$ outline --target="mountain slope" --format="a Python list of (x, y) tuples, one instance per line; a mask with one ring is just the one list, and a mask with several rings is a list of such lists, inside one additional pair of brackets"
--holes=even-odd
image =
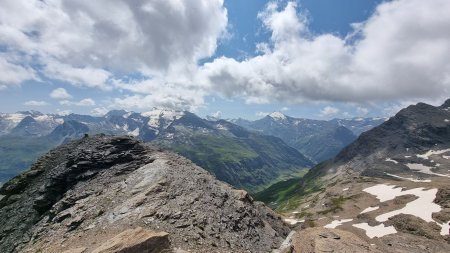
[(90, 252), (102, 243), (128, 229), (141, 227), (153, 231), (164, 231), (169, 233), (169, 238), (173, 248), (198, 252), (268, 252), (280, 245), (289, 230), (277, 215), (261, 203), (253, 202), (246, 192), (234, 189), (227, 185), (216, 180), (208, 173), (188, 160), (172, 153), (164, 152), (127, 137), (102, 137), (98, 136), (72, 142), (56, 149), (44, 156), (27, 172), (4, 184), (0, 190), (0, 194), (4, 195), (0, 202), (0, 248), (6, 253), (17, 251), (44, 252), (61, 252), (65, 250), (83, 248), (86, 252)]
[(307, 156), (317, 163), (334, 157), (341, 149), (356, 139), (356, 137), (350, 130), (343, 126), (331, 121), (316, 120), (292, 118), (279, 112), (275, 112), (259, 120), (253, 121), (237, 120), (236, 123), (248, 129), (253, 130), (268, 135), (272, 135), (280, 138), (288, 144)]
[(441, 106), (437, 107), (421, 103), (407, 107), (379, 126), (362, 134), (357, 140), (345, 148), (333, 159), (314, 167), (300, 180), (278, 184), (255, 196), (266, 201), (276, 201), (278, 210), (291, 218), (294, 223), (300, 223), (304, 226), (313, 225), (346, 230), (367, 240), (383, 252), (397, 252), (404, 250), (411, 252), (448, 252), (450, 248), (449, 224), (450, 214), (450, 99)]
[(212, 173), (219, 179), (240, 188), (255, 191), (285, 177), (291, 177), (303, 172), (305, 168), (309, 167), (313, 164), (298, 151), (286, 145), (281, 139), (250, 132), (243, 128), (223, 120), (213, 122), (202, 119), (191, 113), (187, 113), (159, 135), (156, 142), (185, 156)]

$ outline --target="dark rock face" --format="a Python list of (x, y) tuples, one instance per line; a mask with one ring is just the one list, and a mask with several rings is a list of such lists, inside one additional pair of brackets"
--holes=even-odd
[(74, 120), (69, 120), (67, 121), (66, 121), (61, 125), (55, 128), (55, 130), (50, 133), (48, 137), (49, 139), (60, 140), (62, 139), (64, 143), (70, 140), (76, 139), (79, 138), (85, 134), (89, 132), (89, 129), (86, 125)]
[(31, 170), (7, 182), (0, 190), (0, 194), (4, 195), (0, 202), (0, 248), (5, 252), (25, 250), (48, 252), (61, 252), (65, 250), (84, 247), (90, 250), (97, 248), (100, 241), (108, 239), (131, 227), (141, 227), (154, 231), (167, 231), (174, 247), (199, 252), (268, 252), (273, 248), (277, 248), (289, 230), (279, 217), (261, 203), (254, 202), (245, 191), (238, 191), (223, 183), (219, 182), (208, 173), (180, 156), (150, 147), (129, 137), (102, 137), (98, 136), (75, 141), (51, 151), (34, 164)]
[(447, 121), (450, 120), (450, 110), (445, 109), (444, 105), (440, 107), (436, 107), (422, 103), (410, 106), (402, 110), (396, 115), (381, 125), (369, 131), (364, 133), (354, 142), (343, 150), (334, 160), (334, 164), (340, 164), (348, 162), (352, 160), (364, 159), (370, 162), (369, 156), (376, 154), (379, 156), (393, 157), (400, 154), (407, 155), (413, 155), (422, 153), (431, 149), (448, 148), (450, 143), (450, 123)]

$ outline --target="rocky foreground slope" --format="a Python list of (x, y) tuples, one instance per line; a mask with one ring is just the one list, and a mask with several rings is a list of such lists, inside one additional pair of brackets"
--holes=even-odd
[(146, 145), (129, 137), (113, 137), (98, 136), (69, 143), (51, 151), (36, 162), (30, 170), (4, 184), (0, 190), (0, 247), (3, 252), (78, 252), (118, 252), (110, 249), (133, 247), (140, 245), (126, 245), (126, 237), (145, 244), (151, 241), (168, 251), (215, 252), (269, 252), (280, 245), (289, 232), (289, 228), (283, 223), (280, 217), (261, 203), (253, 201), (245, 191), (236, 190), (224, 183), (219, 182), (207, 172), (183, 157)]
[[(343, 150), (332, 160), (321, 164), (310, 170), (302, 180), (282, 182), (257, 195), (262, 199), (277, 206), (279, 211), (285, 214), (287, 221), (301, 228), (316, 227), (331, 233), (339, 234), (343, 230), (352, 233), (352, 236), (367, 242), (364, 250), (354, 250), (353, 252), (450, 252), (450, 99), (438, 107), (421, 103), (407, 107), (381, 125), (361, 135), (358, 139)], [(317, 244), (338, 252), (340, 248), (349, 245), (345, 240), (325, 240), (320, 236), (321, 230), (309, 232), (301, 231), (292, 237), (291, 250), (306, 249), (296, 244), (296, 238), (310, 242), (312, 238)], [(330, 242), (334, 241), (335, 247), (330, 247)], [(309, 247), (319, 251), (317, 247)]]

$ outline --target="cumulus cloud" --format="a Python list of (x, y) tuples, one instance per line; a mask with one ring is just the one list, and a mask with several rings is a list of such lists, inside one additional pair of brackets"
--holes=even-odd
[(280, 110), (280, 111), (285, 112), (290, 110), (290, 108), (286, 107), (282, 107)]
[(95, 109), (91, 110), (91, 114), (95, 116), (103, 116), (107, 113), (108, 113), (109, 110), (107, 108), (101, 107), (96, 107), (98, 108), (93, 108)]
[(31, 100), (26, 102), (25, 101), (24, 105), (29, 106), (44, 106), (48, 105), (48, 103), (44, 101), (41, 101)]
[(222, 116), (222, 112), (220, 111), (218, 111), (211, 114), (211, 116), (215, 118), (220, 119)]
[(56, 88), (58, 89), (54, 89), (50, 94), (50, 97), (56, 99), (68, 99), (72, 97), (67, 91), (66, 89), (62, 88)]
[(270, 112), (256, 112), (255, 115), (259, 117), (264, 117), (270, 114)]
[[(450, 0), (395, 0), (382, 2), (365, 22), (353, 25), (353, 31), (344, 38), (331, 34), (314, 34), (308, 30), (308, 20), (294, 1), (271, 1), (258, 16), (264, 29), (271, 33), (270, 40), (256, 44), (258, 55), (240, 60), (224, 57), (220, 57), (199, 66), (200, 60), (213, 56), (219, 42), (227, 33), (227, 11), (222, 0), (145, 0), (137, 1), (115, 0), (77, 0), (3, 0), (0, 14), (0, 90), (29, 80), (50, 79), (63, 81), (76, 86), (124, 91), (121, 97), (111, 98), (108, 107), (119, 107), (127, 109), (145, 109), (155, 106), (194, 110), (204, 105), (204, 96), (242, 97), (248, 103), (269, 103), (277, 101), (285, 104), (309, 101), (333, 101), (342, 102), (435, 100), (450, 97)], [(67, 105), (94, 105), (95, 101), (75, 102), (69, 101), (70, 97), (61, 97)]]
[[(65, 81), (73, 85), (95, 87), (105, 89), (111, 88), (113, 81), (129, 74), (138, 74), (149, 78), (186, 75), (196, 70), (197, 62), (201, 59), (212, 56), (222, 35), (226, 34), (227, 20), (227, 11), (223, 5), (223, 0), (147, 0), (137, 1), (115, 0), (100, 0), (96, 1), (86, 0), (73, 1), (69, 0), (4, 0), (0, 12), (0, 49), (10, 57), (19, 57), (23, 66), (33, 66), (34, 70), (49, 78)], [(0, 71), (13, 74), (0, 76), (0, 83), (19, 83), (32, 77), (26, 68), (6, 62), (2, 56), (0, 62)], [(164, 85), (163, 81), (158, 85)]]
[(70, 106), (76, 106), (87, 107), (91, 107), (96, 105), (96, 103), (93, 99), (89, 98), (86, 98), (79, 101), (75, 101), (77, 102), (67, 100), (63, 100), (59, 102), (61, 105)]
[(336, 115), (339, 111), (339, 109), (334, 107), (328, 106), (324, 107), (320, 112), (320, 115), (323, 117), (331, 117)]
[(33, 70), (11, 62), (6, 59), (8, 57), (5, 55), (0, 53), (0, 90), (5, 89), (9, 86), (18, 85), (27, 80), (37, 79)]
[(359, 116), (364, 116), (368, 114), (369, 112), (369, 110), (368, 109), (364, 107), (359, 106), (356, 108), (356, 112), (357, 112)]
[(263, 24), (272, 34), (270, 43), (262, 48), (260, 55), (240, 61), (231, 58), (221, 57), (203, 66), (201, 76), (214, 90), (227, 96), (240, 96), (251, 102), (266, 103), (276, 101), (296, 103), (306, 101), (336, 101), (351, 102), (435, 98), (442, 98), (450, 96), (450, 17), (450, 1), (444, 0), (423, 1), (419, 0), (399, 0), (385, 2), (379, 5), (372, 16), (365, 22), (354, 25), (354, 32), (345, 38), (330, 34), (312, 35), (307, 28), (307, 19), (299, 12), (296, 2), (290, 2), (283, 7), (279, 1), (269, 3), (266, 9), (259, 16)]

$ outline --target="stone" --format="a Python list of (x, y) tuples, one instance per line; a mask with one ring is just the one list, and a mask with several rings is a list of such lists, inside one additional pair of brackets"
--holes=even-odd
[(92, 253), (149, 253), (166, 252), (170, 252), (170, 243), (168, 237), (168, 233), (164, 232), (156, 232), (148, 230), (138, 227), (139, 228), (131, 229), (127, 230), (108, 240), (104, 243), (98, 248), (92, 251)]
[(83, 247), (79, 247), (81, 248), (76, 248), (63, 251), (62, 253), (85, 253), (87, 248)]

